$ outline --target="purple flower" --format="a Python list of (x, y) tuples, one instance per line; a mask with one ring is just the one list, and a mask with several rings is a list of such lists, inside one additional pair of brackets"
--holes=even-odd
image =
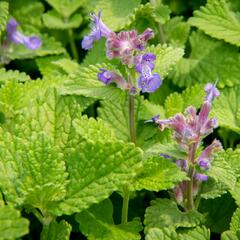
[(98, 74), (98, 79), (102, 82), (107, 85), (113, 82), (114, 82), (122, 89), (130, 89), (131, 87), (124, 79), (123, 77), (116, 73), (111, 71), (109, 71), (103, 68), (100, 68), (101, 72), (99, 73)]
[(141, 88), (142, 92), (149, 92), (147, 93), (153, 92), (157, 89), (159, 88), (162, 83), (162, 81), (160, 77), (157, 73), (152, 74), (152, 71), (154, 67), (154, 63), (153, 62), (156, 58), (156, 56), (152, 53), (147, 53), (143, 55), (141, 60), (136, 66), (136, 71), (140, 73), (141, 74), (138, 80), (138, 87)]
[(206, 96), (205, 100), (211, 103), (214, 99), (214, 98), (219, 96), (220, 94), (220, 93), (216, 86), (217, 82), (217, 80), (213, 86), (211, 83), (208, 83), (205, 87)]
[(22, 44), (27, 48), (32, 50), (36, 50), (37, 49), (41, 46), (42, 42), (40, 38), (36, 36), (32, 36), (28, 37), (21, 33), (22, 32), (17, 31), (17, 26), (19, 25), (16, 20), (12, 18), (13, 19), (10, 19), (7, 25), (7, 37), (10, 41), (15, 43), (16, 44)]
[(222, 149), (222, 145), (221, 145), (220, 141), (219, 141), (215, 139), (209, 146), (204, 149), (198, 158), (198, 164), (202, 169), (206, 170), (210, 168), (212, 156), (214, 153), (220, 151)]
[(81, 44), (83, 49), (89, 50), (88, 49), (92, 48), (93, 42), (98, 40), (102, 37), (109, 37), (109, 35), (113, 32), (102, 22), (101, 17), (101, 12), (99, 11), (97, 17), (95, 14), (91, 14), (91, 20), (92, 22), (91, 27), (91, 31), (89, 35), (84, 37)]
[(137, 64), (136, 65), (136, 71), (140, 73), (142, 72), (142, 68), (145, 66), (147, 66), (151, 69), (149, 70), (153, 70), (154, 68), (154, 61), (156, 60), (156, 56), (152, 53), (145, 53), (142, 57), (141, 61)]
[(155, 74), (148, 75), (144, 75), (142, 74), (138, 80), (138, 87), (141, 88), (141, 89), (143, 93), (146, 92), (150, 93), (153, 92), (159, 88), (162, 83), (162, 81), (159, 75), (155, 73)]
[(99, 73), (98, 74), (98, 79), (104, 83), (105, 85), (106, 83), (106, 85), (111, 83), (114, 79), (114, 75), (115, 75), (114, 73), (103, 68), (100, 68), (101, 72)]
[(208, 180), (208, 176), (204, 174), (196, 173), (195, 172), (194, 177), (195, 179), (199, 181), (207, 181)]
[(153, 117), (149, 120), (144, 121), (144, 125), (145, 124), (150, 122), (155, 123), (159, 120), (160, 116), (159, 114)]
[(148, 28), (148, 30), (147, 28), (143, 34), (137, 35), (137, 33), (135, 30), (131, 31), (121, 31), (121, 32), (117, 34), (113, 32), (108, 36), (107, 43), (107, 56), (109, 59), (116, 58), (120, 58), (123, 63), (128, 65), (132, 65), (136, 64), (136, 59), (138, 59), (138, 56), (134, 56), (135, 53), (144, 50), (146, 45), (147, 40), (148, 40), (154, 36), (152, 30)]

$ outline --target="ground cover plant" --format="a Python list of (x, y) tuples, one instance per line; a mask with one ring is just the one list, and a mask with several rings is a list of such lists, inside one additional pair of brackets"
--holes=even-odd
[(0, 239), (21, 239), (62, 240), (73, 239), (106, 240), (240, 240), (240, 86), (240, 52), (240, 2), (236, 0), (129, 0), (45, 0), (2, 0), (0, 4), (0, 220)]

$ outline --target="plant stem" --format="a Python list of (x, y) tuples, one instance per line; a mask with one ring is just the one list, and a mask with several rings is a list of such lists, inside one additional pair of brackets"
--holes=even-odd
[(187, 188), (187, 194), (186, 198), (187, 202), (187, 208), (188, 210), (192, 210), (195, 209), (193, 195), (193, 185), (195, 169), (194, 163), (196, 151), (197, 145), (197, 143), (193, 143), (190, 148), (189, 150), (188, 159), (189, 169), (188, 176), (190, 179), (190, 181), (188, 181)]
[(166, 40), (162, 25), (159, 23), (157, 25), (159, 35), (158, 36), (159, 41), (161, 44), (166, 43)]
[(123, 198), (122, 213), (122, 217), (121, 222), (122, 224), (126, 224), (128, 221), (128, 211), (129, 201), (129, 197), (130, 193), (128, 188), (126, 187), (128, 186), (124, 186)]
[(74, 40), (73, 33), (72, 29), (69, 29), (68, 32), (70, 44), (72, 54), (74, 58), (77, 62), (79, 62), (79, 58), (76, 46)]
[(190, 165), (189, 170), (189, 175), (188, 175), (190, 179), (190, 180), (187, 185), (187, 209), (189, 210), (193, 210), (195, 208), (193, 198), (193, 179), (194, 173), (195, 171), (194, 166)]
[(129, 94), (129, 129), (130, 137), (130, 141), (136, 144), (136, 140), (135, 123), (135, 119), (134, 102), (134, 95)]

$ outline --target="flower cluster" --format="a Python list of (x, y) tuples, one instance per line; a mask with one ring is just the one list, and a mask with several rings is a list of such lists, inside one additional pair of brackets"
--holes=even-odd
[[(118, 33), (113, 32), (105, 25), (101, 19), (101, 12), (99, 12), (98, 15), (92, 14), (91, 17), (92, 20), (91, 31), (89, 35), (84, 37), (82, 43), (82, 47), (87, 50), (93, 46), (93, 43), (103, 37), (107, 38), (106, 39), (106, 56), (110, 59), (117, 58), (125, 65), (129, 68), (135, 67), (135, 69), (140, 75), (138, 79), (138, 88), (140, 88), (142, 92), (154, 92), (161, 85), (162, 81), (160, 77), (157, 73), (151, 73), (154, 68), (154, 61), (156, 60), (156, 56), (152, 53), (148, 53), (142, 54), (142, 51), (144, 51), (148, 40), (154, 37), (152, 29), (148, 28), (141, 34), (139, 36), (135, 30), (129, 31), (122, 31)], [(136, 92), (136, 88), (132, 81), (127, 81), (122, 77), (116, 73), (109, 71), (106, 69), (100, 69), (101, 71), (98, 75), (98, 79), (105, 84), (109, 84), (114, 82), (121, 88), (130, 90), (131, 93)]]
[(27, 48), (31, 50), (35, 50), (39, 48), (41, 46), (42, 42), (40, 38), (36, 36), (29, 36), (31, 37), (26, 36), (17, 30), (18, 25), (19, 25), (17, 21), (16, 20), (12, 18), (13, 19), (10, 19), (7, 25), (7, 40), (16, 44), (22, 44)]
[[(175, 141), (179, 144), (180, 148), (186, 153), (186, 159), (181, 159), (176, 161), (177, 166), (181, 168), (181, 170), (185, 171), (190, 178), (192, 177), (193, 182), (192, 189), (193, 194), (196, 195), (199, 183), (203, 181), (207, 181), (208, 177), (205, 173), (211, 166), (212, 157), (214, 153), (221, 150), (222, 148), (221, 142), (215, 139), (211, 144), (204, 149), (198, 154), (202, 139), (208, 135), (218, 126), (217, 119), (213, 118), (209, 118), (209, 114), (211, 110), (213, 101), (216, 97), (220, 95), (218, 89), (216, 88), (216, 84), (213, 85), (209, 83), (205, 87), (206, 96), (204, 101), (198, 114), (195, 107), (191, 106), (186, 109), (184, 114), (179, 113), (169, 119), (161, 120), (159, 114), (146, 122), (153, 122), (159, 126), (160, 130), (164, 130), (164, 128), (169, 128), (173, 130), (174, 136)], [(186, 196), (186, 190), (188, 185), (188, 181), (184, 181), (175, 187), (174, 191), (177, 202), (181, 203)], [(192, 169), (192, 173), (190, 173), (190, 168)]]

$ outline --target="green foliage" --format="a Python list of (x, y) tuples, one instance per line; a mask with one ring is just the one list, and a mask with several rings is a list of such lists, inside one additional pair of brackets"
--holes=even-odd
[(82, 95), (88, 97), (98, 98), (103, 99), (110, 99), (114, 101), (120, 100), (124, 93), (121, 89), (117, 88), (113, 85), (109, 86), (107, 86), (97, 79), (97, 74), (101, 71), (98, 69), (103, 68), (107, 69), (110, 71), (115, 71), (115, 67), (109, 64), (98, 64), (96, 65), (91, 65), (88, 67), (82, 67), (78, 72), (73, 74), (71, 77), (71, 79), (67, 82), (62, 90), (63, 95), (64, 94), (71, 94)]
[(220, 152), (214, 159), (212, 165), (212, 166), (207, 173), (210, 177), (212, 177), (215, 181), (220, 183), (224, 185), (227, 190), (229, 190), (233, 189), (236, 183), (236, 176), (233, 169), (232, 169), (230, 164), (227, 162), (228, 158), (225, 158), (225, 154)]
[(7, 240), (16, 239), (28, 233), (28, 230), (29, 222), (27, 219), (23, 218), (20, 216), (20, 212), (9, 205), (8, 206), (2, 205), (1, 204), (0, 211), (0, 239), (3, 240)]
[(164, 30), (166, 37), (167, 41), (173, 45), (179, 47), (184, 47), (185, 44), (188, 38), (190, 30), (190, 25), (182, 19), (184, 18), (182, 17), (177, 16), (170, 19), (170, 20), (166, 22), (164, 26)]
[(154, 71), (156, 71), (163, 79), (169, 74), (172, 69), (182, 57), (184, 53), (183, 49), (181, 48), (176, 48), (169, 46), (160, 44), (156, 46), (152, 46), (148, 47), (146, 51), (154, 53), (157, 57), (155, 64), (155, 68)]
[(186, 212), (181, 212), (178, 208), (176, 204), (172, 201), (168, 199), (158, 199), (151, 202), (151, 206), (146, 209), (145, 220), (144, 219), (145, 228), (145, 232), (147, 233), (149, 229), (154, 228), (161, 228), (160, 229), (171, 226), (176, 228), (181, 227), (194, 227), (200, 224), (203, 219), (203, 216), (198, 212), (194, 210)]
[(1, 76), (0, 81), (0, 85), (4, 85), (6, 83), (10, 81), (14, 81), (23, 82), (29, 81), (31, 80), (29, 76), (25, 73), (24, 72), (20, 72), (17, 70), (10, 70), (6, 71), (5, 68), (0, 68), (0, 74)]
[(238, 133), (240, 132), (240, 107), (239, 109), (240, 98), (239, 93), (240, 89), (237, 85), (232, 88), (227, 88), (222, 91), (221, 92), (221, 96), (215, 101), (213, 110), (212, 111), (212, 115), (213, 115), (218, 119), (220, 127), (226, 127), (224, 128), (230, 129)]
[(47, 225), (44, 225), (43, 230), (41, 234), (41, 240), (69, 240), (72, 228), (70, 224), (64, 220), (59, 221), (61, 222), (51, 221), (51, 223)]
[(115, 225), (114, 224), (112, 216), (113, 212), (113, 207), (110, 200), (106, 200), (97, 205), (94, 205), (88, 210), (82, 212), (76, 215), (76, 219), (80, 225), (80, 230), (87, 236), (89, 240), (110, 240), (108, 239), (117, 240), (141, 240), (140, 236), (138, 233), (142, 228), (141, 223), (136, 219), (125, 224)]
[[(212, 232), (219, 233), (221, 233), (229, 229), (229, 223), (231, 219), (232, 215), (236, 208), (236, 205), (233, 199), (229, 193), (227, 193), (215, 199), (201, 200), (198, 210), (206, 216), (205, 220), (206, 219), (205, 223), (206, 227), (210, 228)], [(218, 210), (221, 209), (221, 211)]]
[(1, 2), (0, 3), (0, 38), (2, 33), (5, 30), (7, 22), (8, 16), (8, 6), (9, 6), (8, 2), (3, 1)]
[(131, 187), (135, 190), (140, 190), (145, 189), (151, 191), (157, 191), (169, 189), (174, 187), (178, 181), (179, 182), (180, 182), (187, 179), (186, 174), (177, 167), (176, 164), (170, 162), (169, 160), (162, 157), (153, 157), (146, 159), (143, 161), (143, 165), (138, 174), (131, 185)]
[(48, 28), (55, 29), (60, 29), (62, 30), (67, 29), (78, 28), (82, 22), (82, 15), (78, 13), (73, 14), (70, 18), (66, 19), (60, 14), (57, 11), (53, 10), (49, 10), (48, 12), (43, 15), (43, 21), (44, 25)]
[(234, 213), (231, 220), (230, 226), (230, 230), (237, 232), (240, 228), (240, 208), (237, 208), (237, 209)]
[(176, 114), (177, 113), (183, 113), (186, 108), (191, 105), (197, 108), (199, 108), (203, 102), (205, 94), (203, 85), (197, 85), (190, 87), (185, 90), (180, 94), (178, 93), (174, 93), (168, 96), (165, 102), (166, 116), (169, 117)]
[(88, 208), (91, 204), (99, 202), (109, 196), (113, 191), (118, 189), (122, 185), (128, 183), (130, 179), (134, 177), (135, 173), (139, 166), (141, 159), (141, 151), (133, 146), (133, 144), (126, 144), (116, 141), (103, 142), (96, 139), (89, 140), (85, 141), (80, 141), (74, 149), (69, 149), (67, 156), (67, 165), (70, 181), (67, 188), (67, 195), (64, 201), (60, 203), (54, 211), (56, 215), (67, 214), (71, 214), (75, 212), (79, 212)]
[(228, 1), (224, 0), (209, 0), (206, 6), (202, 7), (198, 10), (194, 12), (194, 17), (190, 18), (190, 24), (197, 27), (206, 33), (215, 38), (224, 40), (227, 42), (240, 46), (240, 24), (239, 13), (231, 11)]
[(44, 7), (42, 3), (40, 1), (36, 0), (9, 0), (10, 8), (11, 15), (21, 24), (20, 26), (22, 30), (28, 34), (32, 34), (34, 33), (39, 34), (39, 31), (42, 27), (42, 15), (44, 11)]
[(232, 231), (226, 231), (222, 234), (221, 239), (222, 240), (238, 240), (240, 239), (240, 235), (239, 230), (237, 233)]
[(65, 18), (69, 18), (73, 13), (85, 3), (85, 1), (73, 0), (46, 0), (59, 14)]
[(101, 8), (103, 22), (110, 28), (114, 31), (120, 30), (121, 29), (125, 26), (129, 24), (130, 20), (131, 15), (132, 16), (134, 9), (138, 7), (140, 4), (140, 0), (131, 0), (133, 1), (124, 0), (120, 1), (116, 0), (111, 0), (107, 1), (103, 0), (99, 0), (96, 5), (95, 7), (95, 11), (93, 11), (97, 13)]
[(232, 86), (239, 82), (239, 72), (238, 68), (240, 60), (240, 56), (238, 52), (238, 48), (220, 41), (215, 40), (209, 37), (198, 31), (192, 33), (189, 39), (191, 47), (191, 52), (189, 58), (183, 58), (178, 62), (174, 71), (171, 75), (173, 82), (179, 86), (190, 86), (197, 83), (201, 83), (214, 82), (219, 78), (218, 86), (221, 87), (228, 86)]

